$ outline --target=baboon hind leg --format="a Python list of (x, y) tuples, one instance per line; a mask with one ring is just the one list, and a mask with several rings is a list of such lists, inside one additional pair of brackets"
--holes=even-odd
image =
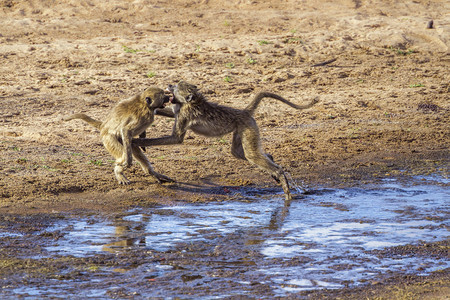
[[(247, 160), (247, 158), (245, 156), (244, 150), (242, 145), (242, 141), (241, 137), (239, 133), (235, 132), (233, 135), (232, 145), (231, 152), (233, 156), (239, 159)], [(274, 159), (272, 155), (268, 153), (264, 154), (273, 162), (274, 162)], [(279, 183), (279, 179), (274, 177), (275, 180)]]
[(247, 160), (245, 156), (244, 151), (242, 144), (242, 140), (240, 135), (238, 132), (234, 132), (232, 140), (232, 143), (231, 152), (233, 156), (239, 159)]
[(292, 198), (290, 191), (288, 182), (286, 176), (282, 167), (274, 163), (273, 159), (270, 155), (264, 154), (261, 148), (260, 142), (259, 133), (257, 128), (249, 128), (244, 130), (242, 134), (242, 139), (243, 141), (242, 146), (246, 157), (249, 162), (254, 164), (258, 166), (270, 174), (277, 182), (281, 183), (281, 185), (285, 194), (286, 200), (291, 200)]
[(137, 161), (138, 161), (142, 168), (144, 172), (145, 173), (151, 175), (156, 178), (159, 183), (164, 182), (174, 182), (174, 180), (166, 176), (156, 172), (151, 165), (150, 161), (147, 158), (139, 147), (137, 146), (132, 145), (132, 149), (133, 155)]
[(126, 185), (130, 183), (123, 173), (127, 166), (123, 164), (125, 161), (124, 152), (124, 148), (116, 136), (108, 134), (104, 134), (102, 138), (103, 139), (103, 143), (108, 152), (115, 158), (115, 163), (114, 172), (115, 176), (119, 183)]

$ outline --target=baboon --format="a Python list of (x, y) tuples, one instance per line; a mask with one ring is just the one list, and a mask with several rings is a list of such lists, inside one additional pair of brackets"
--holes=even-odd
[(281, 184), (287, 200), (292, 199), (287, 179), (282, 167), (274, 163), (272, 156), (263, 152), (260, 140), (259, 130), (253, 115), (255, 110), (263, 98), (267, 97), (276, 99), (296, 109), (306, 109), (311, 107), (319, 101), (315, 99), (310, 103), (304, 106), (299, 106), (290, 102), (282, 97), (273, 93), (267, 92), (262, 92), (258, 93), (249, 105), (243, 110), (220, 105), (214, 103), (208, 102), (204, 96), (200, 93), (196, 86), (183, 81), (180, 81), (176, 86), (169, 85), (169, 90), (173, 95), (171, 102), (175, 104), (173, 107), (175, 115), (175, 123), (171, 136), (152, 139), (133, 139), (133, 144), (137, 146), (148, 146), (178, 144), (183, 142), (187, 130), (190, 129), (196, 133), (202, 135), (209, 137), (218, 137), (233, 132), (231, 154), (237, 158), (247, 160), (251, 163), (255, 164), (270, 174), (277, 182)]
[(138, 146), (131, 143), (133, 137), (143, 133), (154, 120), (154, 115), (158, 113), (158, 109), (164, 108), (165, 103), (169, 102), (170, 97), (166, 95), (162, 89), (155, 87), (150, 87), (143, 92), (125, 100), (120, 101), (107, 116), (103, 122), (95, 120), (84, 114), (75, 114), (65, 119), (65, 121), (76, 119), (80, 119), (99, 129), (103, 144), (110, 154), (116, 159), (114, 170), (115, 176), (119, 183), (125, 185), (131, 183), (123, 174), (125, 169), (131, 165), (133, 155), (140, 164), (145, 173), (154, 176), (159, 183), (174, 181), (170, 178), (154, 171), (149, 161)]

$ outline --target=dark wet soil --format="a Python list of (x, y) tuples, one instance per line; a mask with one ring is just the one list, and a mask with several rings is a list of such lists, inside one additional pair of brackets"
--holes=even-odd
[[(108, 214), (89, 211), (76, 211), (69, 213), (41, 213), (30, 215), (4, 214), (0, 217), (0, 283), (3, 297), (15, 296), (52, 298), (61, 295), (106, 299), (110, 298), (187, 297), (251, 298), (322, 299), (392, 299), (429, 297), (438, 299), (448, 294), (448, 282), (449, 240), (445, 238), (448, 228), (446, 204), (441, 195), (448, 195), (444, 188), (449, 184), (440, 182), (438, 177), (428, 177), (426, 186), (420, 178), (407, 189), (390, 179), (385, 186), (374, 185), (366, 186), (367, 190), (351, 188), (346, 190), (319, 189), (310, 191), (300, 199), (283, 203), (282, 195), (274, 189), (235, 189), (234, 198), (226, 201), (195, 204), (180, 201), (169, 206), (137, 207), (126, 213)], [(394, 207), (362, 213), (368, 204), (357, 205), (358, 201), (373, 202), (380, 197)], [(395, 246), (385, 246), (402, 240), (402, 233), (396, 238), (390, 230), (404, 232), (412, 243)], [(316, 223), (320, 218), (314, 212), (327, 212), (328, 216), (322, 225)], [(302, 224), (299, 233), (295, 233), (298, 222)], [(407, 204), (403, 198), (411, 198)]]
[[(271, 275), (262, 276), (253, 270), (276, 264), (288, 269), (294, 266), (307, 264), (309, 260), (299, 258), (292, 260), (276, 259), (264, 260), (261, 253), (254, 251), (244, 243), (239, 233), (232, 234), (206, 241), (189, 244), (178, 244), (175, 248), (165, 252), (150, 251), (144, 247), (129, 247), (124, 250), (106, 251), (85, 257), (51, 255), (43, 248), (63, 236), (63, 232), (46, 233), (45, 228), (57, 221), (65, 218), (61, 215), (48, 215), (40, 214), (31, 218), (12, 216), (2, 216), (1, 227), (10, 229), (11, 237), (1, 237), (0, 283), (2, 287), (1, 295), (5, 297), (17, 296), (56, 297), (60, 295), (77, 295), (81, 297), (110, 298), (159, 297), (169, 296), (188, 297), (207, 297), (213, 295), (229, 298), (247, 295), (251, 298), (262, 298), (269, 299), (279, 296), (274, 290), (271, 284)], [(389, 299), (405, 297), (417, 299), (424, 295), (433, 299), (439, 299), (448, 293), (448, 270), (442, 270), (426, 276), (406, 275), (388, 272), (383, 276), (372, 278), (358, 287), (354, 287), (350, 280), (346, 288), (324, 290), (324, 289), (283, 294), (283, 298), (341, 299), (357, 299), (366, 298)], [(382, 260), (395, 257), (397, 259), (419, 256), (448, 260), (450, 245), (448, 241), (401, 246), (372, 251)], [(15, 234), (21, 234), (20, 239)]]

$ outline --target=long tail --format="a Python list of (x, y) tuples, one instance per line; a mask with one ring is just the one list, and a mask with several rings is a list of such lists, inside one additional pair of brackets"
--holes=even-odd
[(301, 110), (306, 109), (311, 107), (318, 102), (319, 102), (318, 97), (314, 98), (309, 104), (301, 106), (295, 104), (276, 94), (268, 92), (259, 92), (255, 97), (251, 103), (244, 109), (253, 113), (263, 98), (267, 98), (265, 97), (276, 99), (294, 108), (299, 109)]
[(103, 123), (99, 121), (94, 119), (84, 114), (80, 114), (75, 114), (64, 119), (66, 121), (72, 120), (75, 119), (80, 119), (85, 121), (96, 128), (99, 129), (102, 124)]

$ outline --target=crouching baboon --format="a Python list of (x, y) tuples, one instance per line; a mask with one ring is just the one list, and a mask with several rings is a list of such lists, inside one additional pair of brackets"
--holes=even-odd
[(154, 115), (158, 113), (158, 109), (164, 108), (165, 103), (169, 102), (170, 97), (164, 94), (164, 90), (154, 87), (150, 87), (142, 93), (125, 100), (120, 101), (107, 116), (103, 122), (95, 120), (84, 114), (75, 114), (65, 119), (66, 121), (74, 119), (81, 119), (100, 130), (100, 134), (105, 147), (116, 160), (114, 170), (115, 176), (120, 184), (128, 184), (131, 182), (124, 176), (123, 172), (127, 167), (131, 166), (133, 155), (140, 164), (145, 173), (151, 175), (156, 178), (159, 183), (173, 181), (168, 177), (154, 171), (150, 163), (139, 147), (131, 143), (133, 137), (143, 133), (154, 120)]
[(172, 107), (175, 114), (175, 124), (171, 136), (152, 139), (133, 139), (133, 145), (140, 146), (166, 145), (182, 143), (187, 130), (190, 129), (196, 133), (209, 137), (218, 137), (233, 132), (232, 146), (231, 151), (236, 158), (247, 160), (251, 163), (255, 164), (270, 174), (275, 180), (281, 184), (287, 200), (292, 198), (289, 187), (288, 181), (282, 167), (274, 163), (272, 157), (262, 151), (258, 126), (253, 116), (255, 110), (263, 98), (267, 97), (276, 99), (296, 109), (306, 109), (311, 107), (319, 101), (315, 99), (310, 103), (304, 106), (299, 106), (290, 102), (278, 95), (267, 92), (262, 92), (258, 93), (250, 104), (245, 109), (241, 110), (208, 102), (205, 97), (201, 94), (195, 85), (181, 81), (175, 86), (170, 85), (169, 88), (173, 95), (172, 103), (176, 105)]

